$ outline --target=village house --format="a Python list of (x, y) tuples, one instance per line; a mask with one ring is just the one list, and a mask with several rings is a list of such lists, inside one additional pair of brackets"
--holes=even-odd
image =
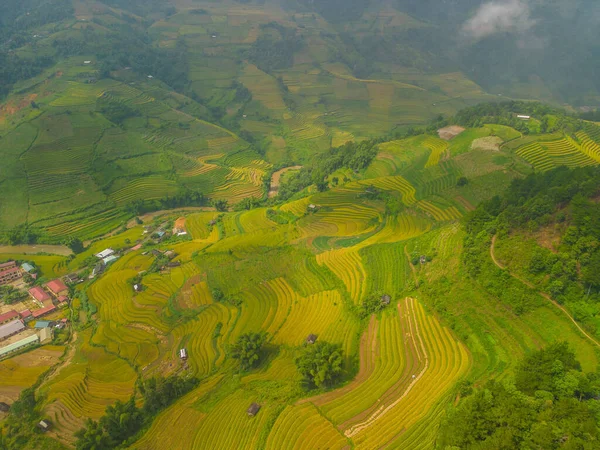
[(22, 277), (22, 273), (20, 268), (16, 266), (16, 262), (12, 261), (11, 262), (0, 264), (0, 286), (10, 283)]
[(0, 341), (6, 340), (6, 339), (19, 333), (25, 329), (24, 323), (20, 320), (16, 320), (0, 326)]
[(49, 431), (52, 427), (52, 423), (46, 419), (43, 420), (42, 420), (37, 424), (37, 428), (44, 432), (45, 432)]
[(391, 301), (391, 296), (390, 296), (386, 294), (381, 297), (381, 304), (384, 305), (389, 305)]
[(62, 295), (57, 298), (57, 303), (59, 308), (63, 308), (68, 306), (68, 302), (69, 298), (66, 296)]
[(25, 272), (27, 273), (31, 273), (35, 271), (35, 267), (28, 263), (24, 263), (21, 265), (21, 269)]
[(32, 317), (32, 314), (30, 310), (29, 309), (25, 309), (25, 310), (20, 312), (19, 315), (22, 320), (26, 323), (30, 321)]
[(68, 295), (69, 291), (68, 287), (59, 279), (56, 279), (49, 282), (45, 285), (48, 290), (52, 293), (55, 298)]
[(248, 407), (247, 413), (249, 417), (254, 417), (259, 411), (261, 407), (260, 405), (256, 403), (252, 403), (249, 408)]
[(42, 328), (39, 333), (39, 335), (40, 343), (43, 344), (51, 341), (52, 339), (52, 329), (47, 327), (48, 328)]
[(306, 340), (306, 343), (311, 345), (315, 343), (317, 339), (317, 335), (313, 334), (309, 334), (309, 335)]
[(115, 253), (113, 249), (109, 248), (108, 248), (95, 255), (98, 259), (103, 259), (108, 257), (114, 254)]
[(51, 321), (39, 320), (35, 322), (34, 328), (39, 329), (48, 328), (46, 327), (51, 327), (53, 323)]
[(80, 282), (81, 280), (78, 274), (76, 273), (72, 273), (67, 275), (64, 277), (65, 282), (71, 284), (76, 284)]
[(55, 311), (56, 310), (56, 306), (52, 304), (49, 304), (49, 305), (37, 310), (32, 312), (32, 319), (36, 319), (50, 313)]
[(7, 323), (16, 319), (20, 316), (19, 315), (16, 311), (12, 310), (8, 312), (0, 315), (0, 325)]
[(35, 286), (28, 291), (30, 295), (34, 300), (37, 303), (41, 306), (43, 306), (45, 301), (46, 302), (47, 302), (51, 300), (51, 298), (49, 294), (40, 287), (39, 286)]
[(19, 350), (25, 347), (39, 342), (39, 338), (37, 334), (30, 336), (8, 345), (0, 348), (0, 358), (6, 355)]

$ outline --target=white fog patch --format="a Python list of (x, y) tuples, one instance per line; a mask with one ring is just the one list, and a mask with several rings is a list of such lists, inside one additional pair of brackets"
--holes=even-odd
[(526, 0), (496, 0), (484, 4), (478, 9), (474, 16), (465, 23), (463, 27), (463, 33), (468, 37), (475, 40), (479, 40), (495, 34), (509, 32), (523, 32), (528, 30), (536, 23), (531, 18), (530, 6)]

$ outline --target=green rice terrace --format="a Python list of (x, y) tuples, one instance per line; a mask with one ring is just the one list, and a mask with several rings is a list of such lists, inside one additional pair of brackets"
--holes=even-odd
[[(0, 449), (154, 450), (171, 449), (400, 449), (405, 450), (600, 449), (600, 129), (596, 115), (522, 99), (498, 99), (462, 73), (425, 64), (428, 52), (412, 49), (413, 61), (378, 62), (370, 74), (355, 70), (365, 61), (347, 45), (349, 28), (367, 40), (380, 33), (427, 29), (435, 24), (378, 2), (339, 23), (312, 2), (106, 1), (34, 0), (0, 10), (12, 23), (0, 18), (2, 81), (0, 105)], [(350, 14), (362, 1), (352, 0), (345, 11)]]

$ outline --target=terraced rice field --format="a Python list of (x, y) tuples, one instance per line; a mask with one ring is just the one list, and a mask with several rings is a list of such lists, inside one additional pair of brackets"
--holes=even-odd
[(394, 440), (401, 438), (404, 431), (426, 416), (430, 408), (438, 402), (469, 370), (470, 358), (465, 348), (455, 340), (453, 336), (432, 317), (427, 315), (420, 304), (415, 300), (407, 298), (399, 303), (396, 311), (391, 311), (383, 316), (375, 333), (370, 326), (369, 340), (363, 341), (368, 350), (360, 357), (371, 360), (361, 367), (361, 383), (348, 392), (342, 389), (338, 397), (334, 392), (311, 400), (347, 437), (351, 438), (357, 448), (378, 448), (392, 444)]
[(425, 168), (436, 166), (439, 162), (441, 157), (448, 149), (448, 143), (444, 140), (433, 137), (427, 136), (427, 138), (423, 141), (422, 145), (429, 149), (431, 153), (430, 154), (426, 164)]
[(600, 158), (596, 153), (600, 149), (595, 142), (590, 139), (585, 133), (579, 132), (578, 137), (581, 141), (581, 145), (566, 137), (562, 139), (554, 141), (543, 141), (527, 144), (517, 149), (516, 154), (523, 158), (529, 163), (534, 166), (536, 170), (545, 171), (563, 165), (573, 168), (597, 164)]

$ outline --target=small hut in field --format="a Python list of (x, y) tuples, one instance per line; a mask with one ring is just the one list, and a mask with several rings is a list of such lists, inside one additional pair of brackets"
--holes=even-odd
[(249, 417), (254, 417), (259, 411), (261, 407), (260, 405), (256, 403), (252, 403), (249, 408), (248, 407), (247, 413)]

